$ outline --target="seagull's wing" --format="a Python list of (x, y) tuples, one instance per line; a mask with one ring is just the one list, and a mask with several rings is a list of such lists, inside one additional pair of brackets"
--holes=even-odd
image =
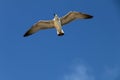
[(78, 12), (72, 11), (70, 12), (61, 18), (60, 17), (61, 21), (61, 25), (64, 25), (76, 19), (88, 19), (93, 17), (93, 16), (86, 14)]
[(48, 20), (50, 21), (40, 21), (34, 24), (24, 35), (24, 37), (26, 37), (40, 30), (52, 28), (54, 28), (54, 25), (52, 20)]

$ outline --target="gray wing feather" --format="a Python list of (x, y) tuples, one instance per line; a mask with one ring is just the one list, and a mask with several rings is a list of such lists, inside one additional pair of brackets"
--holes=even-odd
[(40, 30), (49, 29), (54, 27), (54, 25), (52, 19), (51, 21), (40, 21), (34, 24), (24, 35), (24, 37), (28, 36), (35, 33)]
[(61, 25), (64, 25), (76, 19), (86, 19), (94, 17), (93, 16), (86, 14), (78, 12), (72, 11), (70, 12), (64, 16), (60, 19), (61, 21)]

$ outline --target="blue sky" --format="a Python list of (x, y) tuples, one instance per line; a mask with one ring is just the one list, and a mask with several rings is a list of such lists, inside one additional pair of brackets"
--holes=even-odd
[[(0, 0), (0, 27), (1, 25), (0, 34), (1, 38), (0, 45), (0, 80), (120, 80), (120, 24), (120, 5), (119, 7), (120, 1), (118, 0), (63, 0), (65, 1), (57, 0)], [(85, 20), (80, 20), (74, 21), (69, 24), (65, 25), (63, 28), (65, 35), (61, 37), (58, 37), (55, 29), (41, 31), (24, 39), (23, 35), (33, 24), (39, 20), (49, 20), (53, 18), (53, 14), (56, 13), (61, 17), (70, 11), (77, 11), (87, 13), (93, 15), (94, 17), (93, 19)]]

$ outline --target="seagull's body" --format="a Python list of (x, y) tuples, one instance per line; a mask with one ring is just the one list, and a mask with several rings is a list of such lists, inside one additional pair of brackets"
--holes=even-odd
[(72, 11), (70, 12), (66, 15), (60, 18), (56, 15), (58, 14), (55, 14), (53, 20), (43, 20), (45, 21), (42, 20), (34, 24), (24, 35), (24, 37), (28, 36), (40, 30), (54, 28), (57, 30), (57, 35), (60, 36), (64, 35), (64, 30), (63, 32), (62, 26), (76, 19), (88, 19), (93, 17), (93, 16), (86, 14), (78, 12)]
[(57, 14), (53, 15), (55, 16), (53, 20), (54, 24), (55, 29), (56, 28), (58, 36), (60, 36), (64, 35), (64, 33), (62, 29), (61, 21), (59, 17), (58, 18)]

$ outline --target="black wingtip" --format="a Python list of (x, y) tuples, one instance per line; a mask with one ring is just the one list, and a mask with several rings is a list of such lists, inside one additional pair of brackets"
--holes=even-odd
[(27, 35), (23, 35), (23, 37), (27, 37)]
[(86, 15), (86, 19), (90, 19), (94, 17), (91, 15)]
[(93, 18), (93, 16), (89, 15), (88, 18)]
[(26, 33), (22, 36), (24, 37), (28, 37), (29, 35), (30, 34)]

